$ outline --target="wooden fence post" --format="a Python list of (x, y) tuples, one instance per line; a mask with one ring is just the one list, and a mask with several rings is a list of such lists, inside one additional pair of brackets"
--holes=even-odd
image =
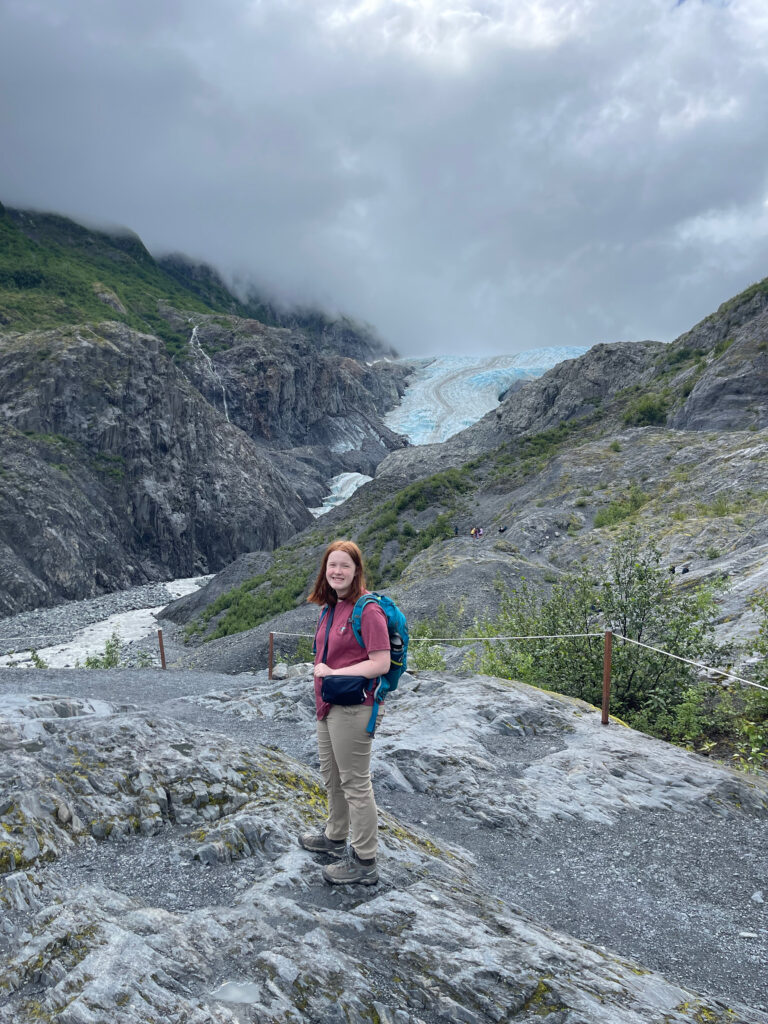
[(158, 638), (160, 654), (161, 664), (162, 670), (167, 668), (165, 655), (164, 648), (162, 629), (158, 629)]
[(604, 726), (609, 724), (610, 695), (611, 685), (612, 643), (613, 631), (607, 630), (604, 636), (604, 654), (603, 677), (602, 706), (602, 717), (601, 721)]

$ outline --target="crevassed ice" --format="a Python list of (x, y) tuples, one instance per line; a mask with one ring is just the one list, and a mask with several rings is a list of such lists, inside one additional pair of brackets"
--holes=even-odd
[(385, 424), (396, 432), (405, 434), (413, 445), (441, 442), (476, 422), (499, 404), (500, 396), (517, 380), (537, 377), (558, 363), (582, 354), (588, 349), (576, 347), (551, 347), (530, 350), (512, 355), (488, 357), (483, 359), (467, 356), (447, 356), (426, 360), (414, 373), (400, 405), (385, 416)]

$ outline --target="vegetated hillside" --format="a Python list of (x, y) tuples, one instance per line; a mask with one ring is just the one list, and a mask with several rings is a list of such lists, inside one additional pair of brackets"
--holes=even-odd
[[(464, 625), (499, 609), (498, 579), (509, 586), (523, 578), (548, 586), (565, 570), (587, 564), (599, 575), (616, 537), (632, 523), (656, 542), (669, 566), (687, 565), (690, 578), (729, 574), (733, 588), (723, 599), (723, 634), (754, 632), (747, 601), (768, 574), (768, 292), (765, 281), (731, 301), (669, 346), (651, 342), (602, 345), (522, 386), (479, 423), (441, 445), (402, 449), (385, 458), (375, 480), (276, 554), (273, 567), (228, 596), (219, 594), (205, 617), (170, 606), (169, 615), (196, 620), (190, 629), (195, 637), (220, 637), (263, 623), (249, 638), (217, 639), (189, 654), (196, 664), (238, 671), (262, 656), (270, 617), (278, 611), (277, 629), (312, 621), (300, 601), (326, 541), (341, 534), (358, 540), (367, 554), (374, 584), (396, 593), (412, 620), (434, 616), (442, 604)], [(469, 538), (470, 527), (480, 524), (486, 533), (482, 543)]]
[(290, 314), (292, 327), (270, 326), (248, 316), (251, 306), (230, 293), (213, 270), (176, 258), (158, 264), (134, 234), (92, 231), (59, 216), (0, 209), (0, 325), (0, 406), (4, 438), (0, 470), (0, 614), (92, 595), (136, 583), (217, 570), (248, 550), (273, 548), (311, 520), (306, 506), (320, 504), (330, 478), (341, 471), (372, 473), (385, 454), (406, 442), (383, 425), (381, 415), (397, 402), (410, 369), (384, 360), (369, 365), (368, 357), (389, 352), (368, 328), (307, 311)]
[[(284, 309), (260, 296), (253, 284), (244, 298), (234, 294), (213, 268), (180, 255), (153, 257), (136, 234), (126, 229), (92, 229), (58, 214), (5, 208), (0, 202), (0, 328), (22, 332), (109, 318), (161, 337), (172, 354), (186, 356), (193, 314), (218, 313), (254, 319), (269, 325), (299, 329), (319, 347), (361, 360), (397, 354), (376, 335), (372, 328), (342, 316), (333, 317), (313, 308)], [(165, 306), (188, 311), (187, 319), (167, 318)]]

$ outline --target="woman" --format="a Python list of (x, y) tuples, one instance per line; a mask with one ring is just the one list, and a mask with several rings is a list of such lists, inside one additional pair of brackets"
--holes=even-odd
[[(298, 842), (304, 849), (345, 859), (341, 863), (324, 867), (323, 876), (330, 883), (372, 885), (379, 882), (376, 861), (378, 821), (370, 775), (371, 737), (366, 731), (373, 703), (373, 682), (363, 702), (351, 705), (333, 704), (323, 700), (321, 693), (323, 678), (334, 675), (357, 676), (373, 680), (387, 672), (390, 666), (390, 646), (386, 615), (376, 603), (371, 602), (363, 609), (361, 625), (364, 648), (355, 639), (351, 623), (355, 602), (366, 590), (362, 554), (357, 545), (348, 540), (335, 540), (326, 548), (321, 567), (308, 601), (325, 608), (316, 633), (314, 679), (320, 771), (327, 791), (329, 814), (322, 832), (302, 834)], [(346, 858), (348, 834), (350, 838), (350, 848)]]

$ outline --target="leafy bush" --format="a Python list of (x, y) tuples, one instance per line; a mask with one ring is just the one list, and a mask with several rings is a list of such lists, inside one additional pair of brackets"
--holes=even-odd
[(88, 669), (105, 669), (118, 667), (122, 645), (121, 639), (116, 631), (112, 635), (105, 643), (104, 651), (102, 655), (89, 655), (84, 662), (84, 667)]
[(435, 638), (459, 638), (465, 633), (459, 621), (464, 607), (460, 607), (453, 613), (441, 602), (434, 617), (415, 621), (410, 626), (411, 642), (408, 655), (409, 665), (417, 670), (432, 671), (442, 671), (446, 668), (444, 658), (437, 643), (431, 645), (423, 641)]
[[(684, 657), (711, 663), (717, 650), (712, 639), (717, 586), (707, 585), (683, 592), (676, 590), (668, 573), (660, 567), (661, 555), (653, 545), (643, 546), (637, 531), (631, 531), (613, 547), (605, 579), (599, 581), (585, 569), (562, 578), (548, 596), (524, 583), (519, 589), (503, 595), (500, 616), (494, 621), (481, 625), (486, 636), (593, 634), (608, 628), (621, 635)], [(483, 671), (520, 680), (599, 704), (602, 696), (603, 640), (601, 636), (540, 641), (487, 641), (481, 663)], [(695, 669), (657, 653), (619, 640), (615, 641), (612, 674), (612, 711), (633, 725), (660, 736), (671, 737), (676, 708), (683, 703), (686, 691), (696, 684)]]
[(422, 642), (417, 642), (410, 647), (408, 657), (409, 667), (417, 671), (444, 671), (446, 667), (445, 661), (439, 645), (432, 645)]
[(636, 426), (656, 425), (665, 424), (669, 406), (668, 398), (663, 395), (650, 393), (641, 396), (630, 403), (624, 413), (623, 418), (624, 424)]

